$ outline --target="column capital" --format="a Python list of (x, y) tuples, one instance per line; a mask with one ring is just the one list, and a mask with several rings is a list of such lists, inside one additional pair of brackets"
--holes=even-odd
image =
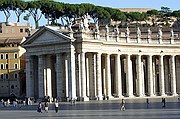
[(138, 57), (139, 57), (143, 56), (140, 54), (135, 55)]
[(164, 54), (160, 54), (159, 57), (164, 57), (165, 55)]
[(149, 57), (153, 57), (153, 55), (151, 53), (150, 55), (146, 55)]
[(111, 53), (107, 53), (104, 55), (109, 55), (110, 57)]
[(102, 54), (102, 52), (97, 52), (94, 54)]
[(177, 55), (170, 55), (170, 57), (175, 57)]
[(118, 53), (114, 55), (118, 56), (121, 56), (123, 54), (120, 53)]

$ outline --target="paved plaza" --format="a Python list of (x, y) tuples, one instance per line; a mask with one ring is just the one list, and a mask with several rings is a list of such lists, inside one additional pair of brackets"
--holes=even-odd
[(57, 118), (66, 119), (113, 119), (144, 119), (179, 119), (180, 117), (180, 104), (174, 99), (166, 99), (166, 107), (164, 108), (162, 107), (161, 98), (156, 98), (158, 99), (149, 100), (150, 104), (148, 105), (147, 106), (146, 99), (127, 99), (125, 104), (126, 110), (124, 111), (120, 111), (120, 100), (107, 101), (100, 101), (80, 102), (76, 102), (75, 106), (67, 102), (64, 102), (60, 103), (60, 108), (58, 113), (55, 113), (54, 106), (53, 104), (49, 106), (50, 109), (48, 113), (42, 112), (44, 113), (39, 113), (36, 111), (37, 107), (37, 103), (30, 106), (15, 107), (9, 106), (11, 107), (1, 107), (0, 114), (0, 119), (59, 119)]

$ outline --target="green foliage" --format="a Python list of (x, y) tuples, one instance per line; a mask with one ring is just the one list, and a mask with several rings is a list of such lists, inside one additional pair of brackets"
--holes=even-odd
[(180, 10), (175, 10), (177, 11), (173, 11), (171, 15), (174, 16), (178, 18), (180, 18)]
[(160, 17), (164, 19), (168, 22), (167, 16), (174, 16), (178, 18), (180, 18), (180, 10), (174, 11), (173, 12), (167, 7), (161, 7), (161, 11), (155, 10), (151, 10), (143, 13), (135, 12), (125, 13), (120, 11), (120, 10), (108, 7), (96, 6), (92, 4), (87, 3), (77, 4), (69, 4), (65, 3), (57, 2), (53, 0), (33, 0), (29, 1), (19, 0), (0, 0), (0, 11), (1, 11), (5, 14), (6, 18), (6, 22), (8, 22), (8, 18), (9, 18), (11, 14), (10, 11), (14, 11), (16, 15), (18, 20), (17, 20), (19, 23), (20, 19), (20, 15), (26, 11), (29, 11), (29, 14), (24, 16), (24, 20), (29, 20), (30, 15), (33, 17), (36, 25), (36, 29), (38, 26), (38, 22), (43, 14), (47, 20), (50, 20), (55, 23), (56, 19), (60, 19), (58, 18), (64, 19), (67, 23), (71, 22), (72, 24), (75, 19), (83, 16), (83, 15), (88, 13), (92, 19), (96, 22), (104, 20), (109, 20), (111, 19), (115, 21), (141, 21), (145, 20), (149, 17), (147, 16), (151, 16), (155, 19), (156, 17)]
[(30, 14), (26, 14), (23, 18), (24, 20), (29, 21)]
[(147, 14), (150, 16), (158, 15), (162, 15), (162, 13), (160, 11), (156, 10), (150, 10), (146, 12), (148, 13)]
[(172, 12), (170, 9), (170, 8), (162, 6), (160, 12), (164, 13), (162, 14), (167, 14)]

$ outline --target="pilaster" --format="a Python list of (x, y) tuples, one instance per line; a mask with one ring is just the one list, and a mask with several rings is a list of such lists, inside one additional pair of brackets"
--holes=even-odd
[(43, 55), (39, 55), (38, 58), (38, 98), (44, 98), (45, 94), (44, 87), (45, 89), (44, 84), (44, 75), (43, 77), (44, 73), (44, 66), (43, 68), (44, 64), (43, 61), (44, 63), (44, 56)]
[(63, 57), (62, 59), (62, 54), (56, 54), (56, 75), (57, 89), (57, 98), (61, 98), (62, 96), (62, 83), (63, 77), (62, 75), (63, 71), (62, 73), (63, 68), (62, 70), (63, 65), (62, 67), (62, 63)]

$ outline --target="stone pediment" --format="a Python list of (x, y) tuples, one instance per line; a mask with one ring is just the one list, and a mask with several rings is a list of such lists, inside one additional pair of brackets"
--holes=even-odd
[(63, 34), (56, 30), (52, 29), (48, 27), (43, 27), (41, 28), (34, 34), (28, 39), (23, 43), (23, 46), (31, 46), (42, 45), (46, 45), (50, 44), (59, 43), (69, 42), (71, 39), (70, 37)]

